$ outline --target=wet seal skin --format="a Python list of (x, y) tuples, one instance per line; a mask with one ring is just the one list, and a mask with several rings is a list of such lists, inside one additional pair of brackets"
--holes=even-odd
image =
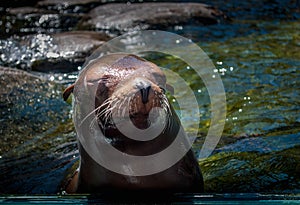
[[(166, 78), (164, 74), (158, 66), (137, 56), (129, 54), (110, 54), (92, 61), (87, 68), (82, 71), (75, 83), (65, 90), (63, 96), (65, 101), (73, 91), (75, 100), (81, 100), (76, 97), (76, 90), (84, 91), (88, 89), (90, 84), (96, 84), (96, 94), (94, 99), (90, 99), (95, 103), (94, 114), (95, 112), (94, 126), (99, 126), (101, 131), (106, 139), (112, 146), (120, 151), (131, 155), (144, 156), (154, 154), (163, 150), (169, 146), (175, 139), (179, 131), (181, 124), (179, 119), (176, 113), (167, 99), (165, 94), (166, 86)], [(85, 149), (79, 139), (78, 146), (80, 153), (80, 163), (79, 168), (64, 186), (64, 190), (68, 193), (93, 193), (114, 192), (118, 191), (125, 192), (160, 192), (160, 191), (172, 193), (185, 192), (203, 192), (203, 178), (197, 161), (191, 149), (176, 163), (169, 168), (161, 172), (145, 176), (123, 175), (112, 171), (102, 166), (93, 159)], [(131, 121), (134, 126), (139, 129), (147, 129), (157, 118), (154, 113), (151, 117), (151, 110), (158, 107), (165, 112), (167, 121), (163, 130), (158, 136), (150, 140), (135, 140), (131, 136), (127, 136), (118, 129), (115, 123), (115, 119), (121, 119)], [(128, 113), (128, 117), (124, 119), (124, 113)], [(133, 131), (132, 135), (136, 135)]]

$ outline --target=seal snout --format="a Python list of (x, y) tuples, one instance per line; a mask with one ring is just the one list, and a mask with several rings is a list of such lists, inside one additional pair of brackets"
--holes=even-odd
[(136, 78), (138, 79), (135, 79), (135, 84), (136, 88), (140, 91), (141, 99), (141, 100), (143, 104), (147, 104), (149, 101), (149, 97), (150, 93), (152, 86), (151, 88), (151, 83), (146, 81), (146, 80), (140, 78)]
[(149, 99), (149, 94), (151, 87), (150, 85), (145, 88), (141, 88), (140, 90), (141, 94), (142, 102), (144, 104), (148, 103)]

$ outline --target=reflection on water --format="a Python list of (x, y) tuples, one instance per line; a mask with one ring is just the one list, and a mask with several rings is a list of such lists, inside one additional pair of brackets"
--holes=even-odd
[[(239, 7), (246, 8), (250, 5), (241, 0), (235, 3), (217, 1), (213, 2), (230, 15), (233, 21), (209, 26), (197, 26), (193, 25), (173, 27), (171, 31), (190, 37), (209, 55), (216, 67), (214, 72), (221, 76), (226, 91), (227, 103), (227, 115), (225, 129), (221, 140), (213, 155), (199, 162), (204, 175), (206, 192), (251, 192), (300, 193), (300, 187), (300, 99), (300, 24), (298, 14), (290, 11), (296, 8), (296, 0), (288, 8), (278, 1), (268, 6), (252, 5), (252, 9), (242, 10), (234, 9)], [(60, 185), (68, 171), (78, 159), (75, 134), (70, 115), (71, 105), (63, 103), (61, 97), (62, 87), (56, 87), (51, 84), (68, 84), (74, 81), (81, 67), (77, 67), (70, 73), (33, 73), (44, 81), (29, 78), (15, 79), (10, 77), (4, 78), (0, 70), (1, 86), (9, 88), (9, 93), (0, 89), (1, 103), (0, 107), (1, 117), (0, 133), (2, 138), (0, 148), (0, 193), (47, 193), (54, 194), (60, 192)], [(186, 80), (194, 91), (198, 101), (201, 121), (199, 127), (190, 127), (190, 131), (199, 128), (199, 135), (194, 147), (195, 153), (199, 152), (210, 125), (210, 99), (202, 80), (184, 63), (172, 57), (152, 54), (145, 56), (160, 66), (174, 70)], [(49, 35), (42, 35), (32, 38), (30, 45), (22, 44), (24, 39), (18, 37), (0, 38), (0, 65), (28, 69), (32, 64), (32, 59), (48, 57), (50, 50), (55, 56)], [(179, 109), (175, 100), (174, 107)], [(43, 85), (31, 87), (27, 85), (39, 85)]]
[(156, 199), (148, 195), (143, 198), (140, 196), (135, 195), (134, 197), (130, 196), (125, 196), (121, 194), (123, 193), (118, 193), (118, 197), (113, 196), (109, 195), (100, 195), (94, 196), (86, 195), (44, 196), (16, 196), (0, 197), (0, 203), (11, 203), (30, 204), (34, 203), (45, 204), (53, 203), (60, 204), (103, 204), (120, 203), (124, 204), (143, 203), (150, 204), (148, 203), (177, 204), (190, 204), (213, 205), (217, 204), (228, 205), (242, 204), (245, 205), (270, 205), (277, 204), (275, 205), (287, 204), (294, 205), (298, 204), (300, 199), (298, 195), (289, 195), (291, 196), (276, 194), (272, 195), (262, 194), (209, 194), (193, 195), (189, 194), (161, 195), (161, 197)]

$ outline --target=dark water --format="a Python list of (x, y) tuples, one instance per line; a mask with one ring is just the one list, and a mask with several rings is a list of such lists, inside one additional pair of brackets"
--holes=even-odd
[[(256, 192), (265, 193), (300, 194), (300, 188), (300, 63), (300, 10), (299, 1), (226, 1), (201, 1), (205, 3), (212, 4), (226, 13), (229, 19), (214, 25), (178, 25), (168, 30), (192, 39), (209, 55), (216, 67), (215, 72), (220, 75), (225, 88), (227, 101), (227, 114), (225, 127), (221, 140), (213, 154), (209, 158), (198, 160), (205, 179), (205, 188), (208, 193)], [(22, 98), (11, 98), (25, 104), (33, 98), (34, 107), (11, 107), (7, 100), (1, 99), (0, 133), (2, 142), (0, 151), (0, 193), (11, 194), (55, 194), (60, 192), (60, 187), (70, 168), (78, 163), (78, 152), (76, 146), (76, 137), (71, 118), (71, 105), (63, 102), (60, 97), (64, 87), (76, 78), (78, 71), (63, 73), (59, 72), (33, 73), (51, 82), (53, 86), (44, 85), (26, 90), (28, 85), (22, 84), (18, 91)], [(52, 15), (44, 24), (36, 24), (37, 15), (29, 15), (22, 28), (17, 18), (6, 13), (6, 5), (0, 5), (1, 22), (0, 47), (0, 65), (29, 70), (32, 66), (32, 59), (47, 57), (48, 51), (53, 51), (50, 34), (70, 30), (76, 30), (76, 24), (81, 16), (71, 15), (73, 7), (60, 11), (66, 15)], [(185, 78), (194, 90), (198, 101), (201, 118), (199, 128), (191, 126), (190, 130), (199, 129), (199, 135), (193, 148), (198, 154), (210, 125), (210, 100), (206, 89), (201, 80), (188, 71), (187, 65), (171, 57), (150, 55), (149, 58), (163, 67), (171, 68)], [(40, 33), (32, 38), (29, 45), (22, 43), (25, 35)], [(90, 8), (78, 6), (78, 14), (83, 13)], [(75, 203), (86, 203), (87, 198), (80, 198)], [(9, 198), (1, 198), (0, 202), (9, 201)], [(271, 204), (266, 197), (262, 203)], [(243, 202), (245, 204), (253, 204), (252, 200)], [(213, 203), (227, 204), (218, 200)], [(53, 93), (53, 97), (44, 93)], [(201, 204), (196, 196), (194, 200)], [(210, 203), (204, 200), (206, 205)], [(280, 200), (284, 198), (273, 198)]]
[[(216, 204), (233, 205), (237, 204), (250, 205), (259, 205), (264, 204), (271, 205), (290, 204), (294, 205), (299, 203), (299, 196), (270, 195), (260, 194), (205, 194), (199, 195), (181, 194), (178, 194), (167, 197), (169, 198), (162, 198), (154, 200), (150, 198), (145, 198), (140, 200), (139, 203), (148, 204), (190, 204), (196, 204), (207, 205)], [(127, 197), (117, 199), (113, 196), (98, 196), (76, 195), (70, 196), (34, 196), (28, 197), (24, 196), (4, 197), (0, 197), (0, 202), (3, 203), (26, 204), (34, 204), (32, 203), (47, 204), (51, 203), (60, 204), (109, 204), (113, 203), (132, 204), (137, 202)]]

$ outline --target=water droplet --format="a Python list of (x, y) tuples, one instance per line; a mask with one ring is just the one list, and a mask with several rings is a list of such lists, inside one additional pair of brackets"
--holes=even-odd
[(49, 79), (50, 81), (54, 81), (55, 77), (53, 76), (52, 75)]
[(190, 70), (190, 66), (187, 66), (186, 69), (189, 70)]
[(237, 111), (242, 112), (242, 109), (240, 109)]
[(58, 58), (59, 56), (59, 54), (53, 52), (49, 52), (46, 54), (47, 58)]
[(227, 69), (223, 68), (222, 68), (218, 70), (220, 71), (219, 72), (223, 75), (225, 75), (225, 72), (227, 72)]
[(71, 79), (76, 79), (77, 77), (77, 75), (69, 75), (68, 78)]
[(172, 99), (172, 102), (176, 102), (176, 100), (174, 99)]
[(183, 30), (183, 27), (182, 26), (178, 26), (178, 25), (173, 28), (176, 30)]
[(230, 71), (233, 71), (234, 68), (232, 67), (230, 67)]
[(202, 92), (201, 89), (198, 89), (197, 92), (200, 93)]
[(39, 20), (38, 23), (41, 24), (46, 21), (48, 20), (49, 16), (47, 15), (42, 15)]
[(215, 78), (217, 76), (213, 75), (212, 74), (212, 78)]
[(218, 65), (222, 65), (224, 63), (220, 61), (217, 61), (216, 64)]
[(227, 70), (226, 68), (225, 68), (218, 69), (220, 70), (218, 71), (223, 73), (228, 71)]

